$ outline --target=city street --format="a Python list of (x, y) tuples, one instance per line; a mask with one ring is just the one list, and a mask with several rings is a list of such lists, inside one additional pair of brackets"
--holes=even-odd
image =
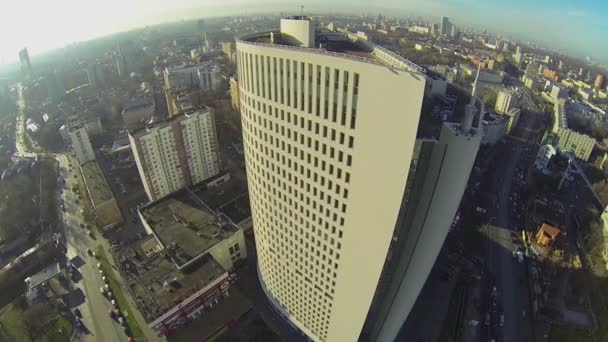
[[(78, 308), (82, 316), (83, 325), (75, 340), (80, 341), (126, 341), (127, 337), (119, 324), (110, 317), (107, 312), (111, 307), (110, 303), (100, 292), (103, 282), (96, 266), (96, 259), (87, 254), (87, 249), (95, 250), (96, 242), (88, 235), (88, 231), (80, 226), (83, 222), (81, 206), (77, 201), (83, 201), (71, 190), (73, 186), (78, 184), (81, 176), (78, 168), (78, 164), (73, 156), (66, 154), (54, 154), (55, 158), (59, 164), (58, 188), (63, 190), (58, 193), (58, 202), (64, 204), (65, 212), (60, 209), (60, 214), (63, 224), (63, 237), (67, 250), (67, 257), (77, 269), (77, 281), (73, 285), (73, 290), (68, 299), (68, 305), (71, 309)], [(24, 105), (21, 86), (19, 88), (19, 98), (17, 102), (19, 111), (17, 118), (16, 148), (18, 156), (27, 157), (37, 157), (36, 153), (29, 152), (25, 144)], [(87, 196), (81, 188), (82, 197)], [(72, 166), (70, 171), (70, 162)]]
[(503, 164), (499, 168), (499, 174), (497, 178), (502, 180), (498, 194), (498, 199), (493, 213), (494, 221), (486, 228), (488, 254), (490, 268), (495, 280), (499, 305), (498, 314), (504, 314), (504, 325), (498, 328), (499, 341), (512, 342), (518, 342), (533, 341), (533, 320), (530, 316), (530, 303), (526, 269), (524, 264), (520, 264), (513, 258), (512, 251), (517, 248), (510, 234), (520, 235), (522, 227), (522, 217), (521, 196), (519, 206), (515, 197), (521, 195), (514, 185), (514, 180), (522, 171), (527, 169), (529, 161), (524, 158), (524, 153), (534, 138), (539, 119), (538, 115), (531, 113), (522, 117), (520, 123), (513, 134), (517, 139), (509, 139), (508, 153), (502, 157)]
[(95, 258), (87, 254), (87, 249), (95, 250), (96, 242), (88, 235), (88, 231), (80, 226), (83, 222), (80, 205), (76, 204), (77, 195), (70, 190), (76, 184), (74, 174), (79, 175), (76, 160), (72, 161), (73, 169), (70, 173), (68, 166), (70, 157), (65, 155), (56, 155), (61, 167), (61, 173), (60, 180), (66, 179), (62, 197), (66, 211), (63, 215), (64, 232), (68, 258), (77, 269), (81, 276), (79, 281), (74, 284), (74, 294), (68, 304), (71, 307), (76, 307), (81, 311), (84, 328), (78, 339), (84, 341), (119, 341), (126, 340), (126, 336), (119, 324), (110, 317), (107, 312), (111, 308), (111, 304), (102, 294), (100, 289), (104, 284), (96, 266), (97, 262)]

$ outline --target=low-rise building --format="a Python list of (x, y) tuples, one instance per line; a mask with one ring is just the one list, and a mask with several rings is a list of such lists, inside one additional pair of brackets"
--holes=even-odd
[(557, 239), (560, 234), (560, 230), (557, 228), (545, 223), (543, 223), (539, 228), (535, 235), (535, 239), (537, 244), (544, 247), (551, 247), (555, 243)]
[(141, 97), (133, 98), (123, 104), (122, 117), (124, 122), (128, 127), (132, 127), (145, 124), (148, 119), (154, 115), (155, 111), (155, 103), (153, 98), (146, 96)]
[(69, 289), (68, 290), (65, 271), (59, 263), (55, 263), (41, 271), (25, 279), (26, 288), (26, 299), (31, 304), (50, 302), (61, 303), (65, 305)]
[[(137, 305), (149, 327), (156, 331), (159, 336), (165, 336), (198, 318), (214, 314), (213, 308), (220, 304), (230, 296), (230, 287), (234, 279), (233, 271), (236, 262), (247, 257), (245, 242), (243, 231), (209, 209), (196, 194), (186, 188), (178, 193), (148, 204), (138, 210), (139, 216), (149, 236), (141, 241), (131, 255), (126, 255), (121, 258), (127, 274), (126, 280), (138, 299)], [(226, 322), (214, 322), (221, 325)]]
[(97, 162), (95, 161), (91, 161), (81, 166), (85, 187), (95, 213), (96, 219), (99, 227), (104, 227), (113, 224), (121, 223), (123, 220), (123, 216), (119, 206)]

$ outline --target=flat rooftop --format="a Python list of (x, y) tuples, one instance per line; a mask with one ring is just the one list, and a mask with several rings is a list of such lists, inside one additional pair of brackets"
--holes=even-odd
[(43, 283), (57, 276), (61, 273), (61, 268), (59, 264), (60, 263), (56, 263), (29, 277), (30, 280), (28, 288), (32, 289), (37, 287)]
[[(235, 224), (236, 224), (251, 217), (251, 211), (247, 185), (246, 182), (235, 177), (231, 177), (228, 181), (213, 187), (205, 188), (194, 190), (195, 194), (209, 206), (216, 213), (225, 215)], [(221, 177), (225, 174), (221, 174), (216, 177)]]
[(140, 212), (154, 233), (158, 240), (164, 247), (168, 255), (179, 268), (194, 258), (202, 254), (221, 241), (235, 232), (237, 228), (223, 221), (216, 215), (204, 206), (199, 199), (184, 189), (171, 196), (160, 199), (141, 208)]
[(97, 162), (95, 161), (90, 161), (81, 166), (82, 172), (89, 195), (94, 206), (97, 206), (113, 199), (113, 195), (105, 178)]
[[(315, 47), (323, 46), (319, 49), (307, 48), (313, 51), (326, 51), (362, 57), (381, 62), (380, 60), (376, 59), (372, 53), (372, 50), (366, 47), (362, 44), (358, 44), (347, 37), (346, 35), (339, 33), (327, 31), (317, 31), (315, 34)], [(300, 47), (300, 43), (289, 35), (283, 34), (279, 31), (272, 31), (275, 45), (280, 45), (294, 47)], [(264, 32), (246, 37), (244, 40), (249, 42), (271, 44), (271, 32)]]
[(142, 261), (135, 257), (135, 250), (126, 250), (119, 258), (121, 267), (125, 270), (125, 279), (135, 295), (137, 306), (147, 323), (150, 323), (183, 301), (196, 291), (205, 287), (218, 278), (227, 273), (211, 255), (206, 255), (185, 271), (181, 271), (160, 252), (155, 255)]

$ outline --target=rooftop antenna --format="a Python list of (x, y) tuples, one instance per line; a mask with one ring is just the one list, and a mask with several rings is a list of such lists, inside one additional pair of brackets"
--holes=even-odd
[[(477, 87), (477, 83), (480, 71), (481, 65), (478, 65), (478, 68), (474, 83), (473, 83), (471, 95), (470, 102), (469, 104), (465, 106), (465, 113), (462, 124), (462, 129), (465, 134), (469, 134), (471, 130), (473, 121), (475, 116), (477, 112), (477, 108), (475, 106)], [(483, 115), (483, 104), (481, 104), (480, 113), (480, 122)]]
[(473, 104), (475, 100), (475, 98), (477, 91), (477, 86), (478, 78), (480, 73), (481, 63), (477, 65), (478, 66), (475, 79), (473, 84), (472, 87), (471, 99), (470, 103)]

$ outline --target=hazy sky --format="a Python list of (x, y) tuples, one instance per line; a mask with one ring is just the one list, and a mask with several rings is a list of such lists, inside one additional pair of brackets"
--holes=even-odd
[(422, 14), (439, 19), (440, 15), (448, 15), (459, 26), (481, 26), (501, 32), (510, 32), (517, 37), (526, 36), (543, 42), (552, 47), (564, 48), (582, 55), (588, 55), (597, 60), (608, 62), (608, 45), (605, 40), (608, 29), (608, 1), (602, 0), (433, 0), (361, 0), (297, 1), (291, 0), (272, 4), (264, 1), (229, 0), (78, 0), (0, 0), (0, 64), (15, 61), (20, 48), (27, 47), (31, 54), (66, 45), (74, 41), (84, 40), (111, 33), (158, 22), (228, 14), (244, 14), (271, 9), (275, 12), (299, 11), (299, 5), (304, 4), (306, 10), (326, 11), (330, 9), (335, 12), (344, 10), (373, 13), (396, 14)]

